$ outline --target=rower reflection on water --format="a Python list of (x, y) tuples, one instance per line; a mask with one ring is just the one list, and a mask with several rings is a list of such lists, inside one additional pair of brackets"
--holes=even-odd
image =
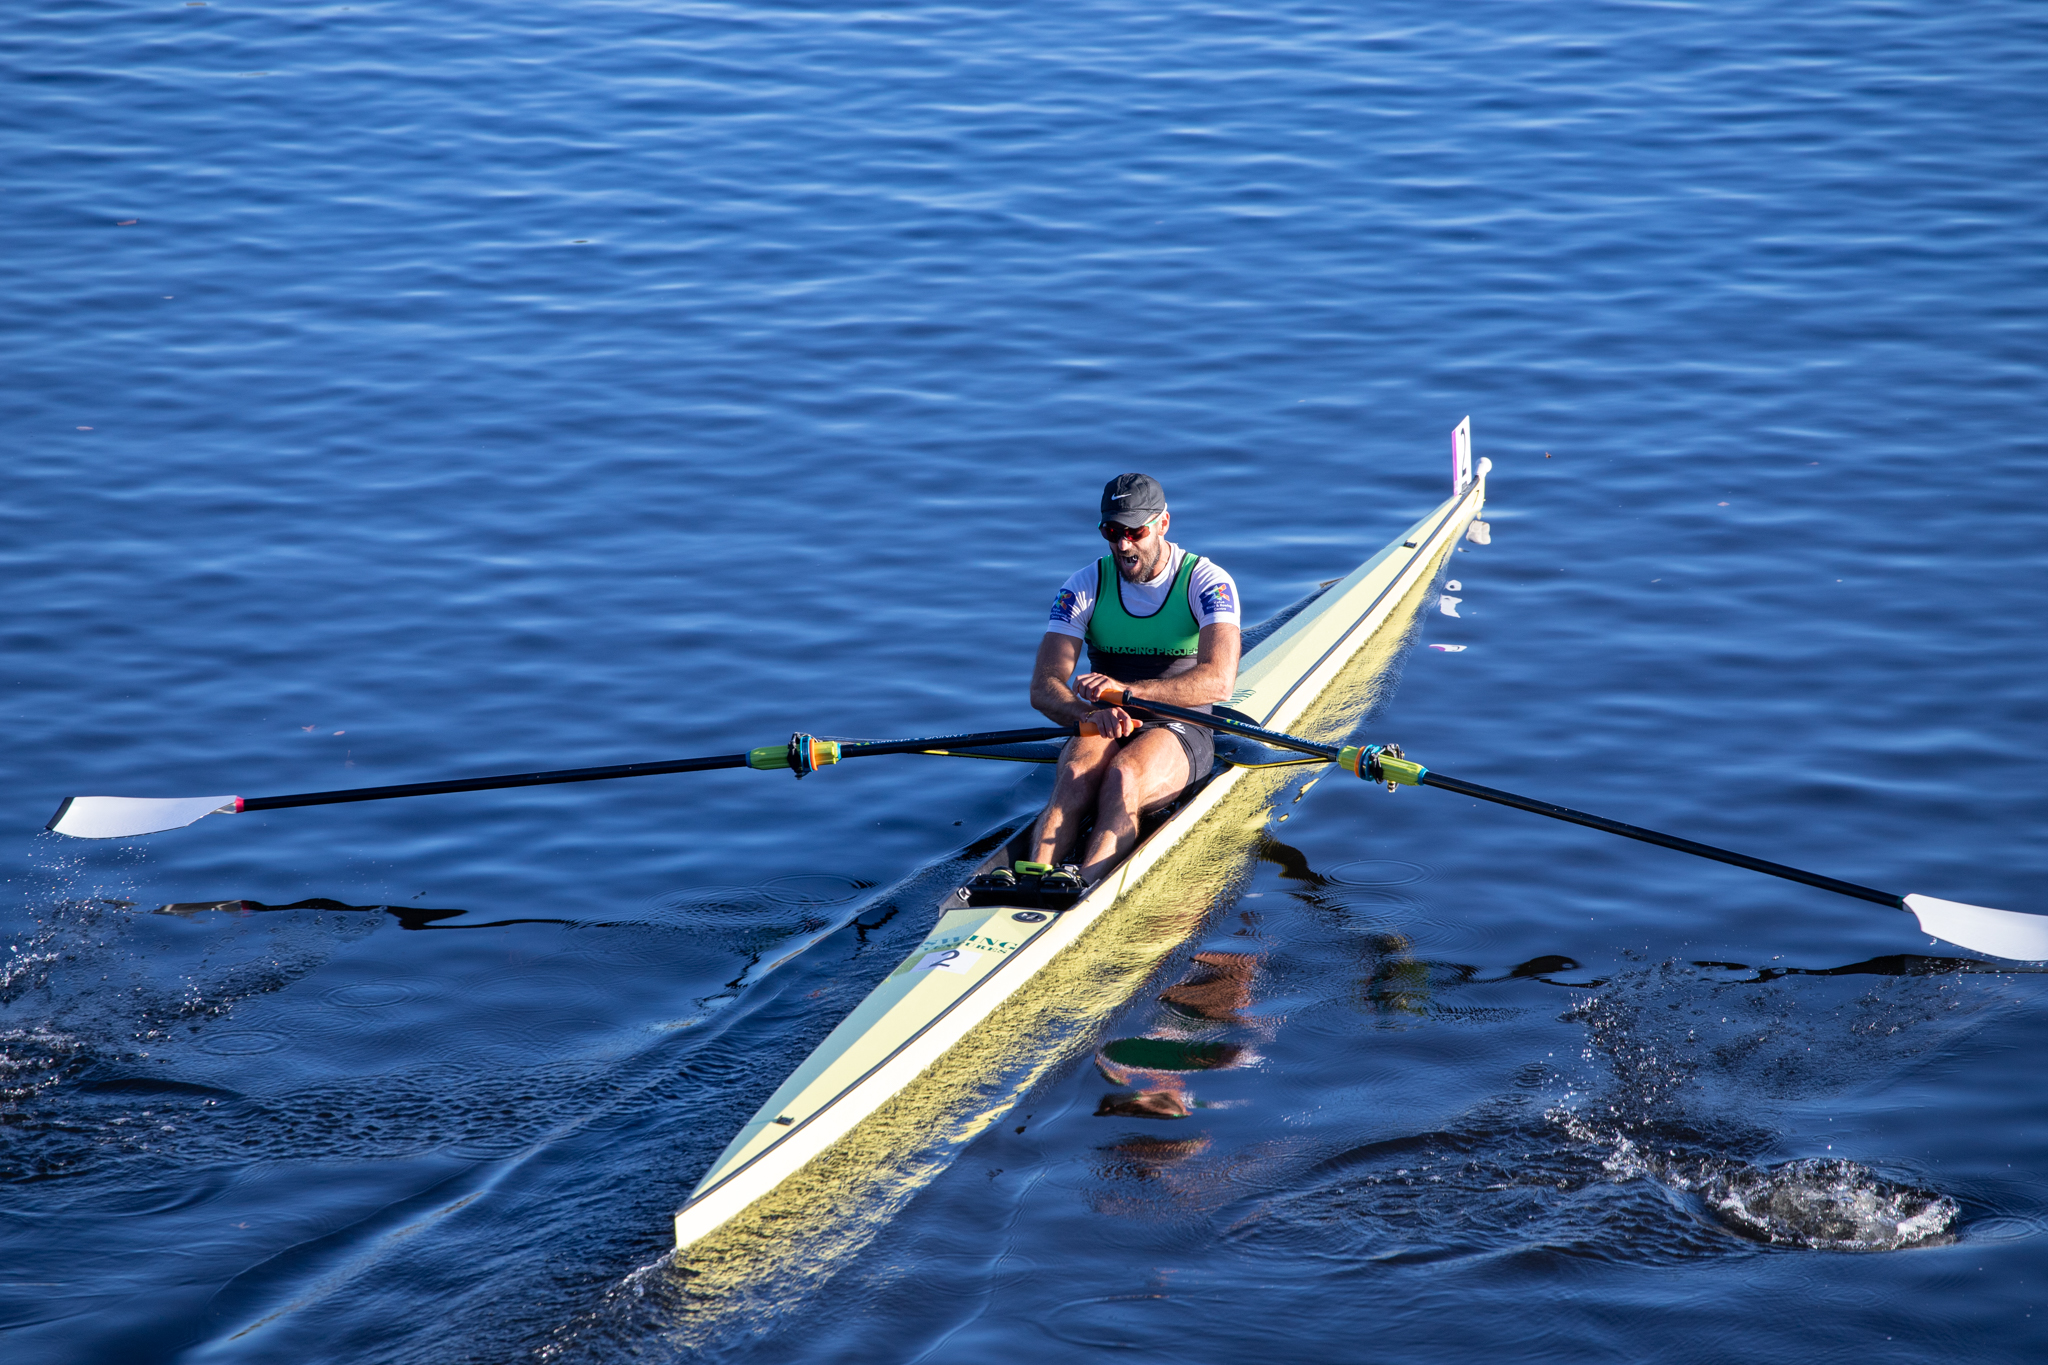
[(1205, 951), (1193, 954), (1190, 975), (1158, 997), (1168, 1007), (1156, 1028), (1143, 1037), (1114, 1039), (1099, 1050), (1095, 1060), (1098, 1071), (1113, 1084), (1134, 1089), (1104, 1096), (1096, 1111), (1097, 1117), (1186, 1118), (1202, 1103), (1193, 1098), (1185, 1078), (1192, 1073), (1227, 1069), (1257, 1060), (1257, 1054), (1243, 1043), (1206, 1037), (1219, 1025), (1244, 1024), (1261, 959), (1255, 954)]

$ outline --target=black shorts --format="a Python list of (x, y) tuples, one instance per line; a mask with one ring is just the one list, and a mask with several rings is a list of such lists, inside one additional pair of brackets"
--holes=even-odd
[(1206, 727), (1182, 721), (1147, 721), (1142, 729), (1118, 743), (1120, 747), (1148, 729), (1163, 728), (1173, 733), (1183, 748), (1189, 767), (1189, 784), (1207, 777), (1214, 767), (1215, 749), (1213, 732)]

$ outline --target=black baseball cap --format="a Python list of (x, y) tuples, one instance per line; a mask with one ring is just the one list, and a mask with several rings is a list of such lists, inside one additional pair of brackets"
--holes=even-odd
[(1140, 473), (1125, 473), (1115, 477), (1104, 486), (1101, 502), (1101, 520), (1131, 527), (1142, 526), (1168, 509), (1162, 486), (1150, 476)]

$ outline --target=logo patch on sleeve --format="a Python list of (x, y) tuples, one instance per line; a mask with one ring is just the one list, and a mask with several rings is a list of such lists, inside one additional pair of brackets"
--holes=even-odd
[(1203, 611), (1208, 614), (1235, 613), (1238, 609), (1231, 583), (1219, 582), (1210, 585), (1201, 593), (1200, 598)]
[(1050, 613), (1051, 619), (1063, 623), (1072, 624), (1079, 609), (1079, 600), (1077, 595), (1072, 589), (1062, 589), (1057, 596)]

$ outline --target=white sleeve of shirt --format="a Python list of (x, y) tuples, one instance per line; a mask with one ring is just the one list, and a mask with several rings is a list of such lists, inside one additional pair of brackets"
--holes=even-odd
[(1069, 577), (1058, 593), (1050, 611), (1047, 632), (1084, 640), (1095, 601), (1098, 571), (1096, 564), (1090, 564)]
[(1234, 580), (1228, 572), (1204, 557), (1190, 576), (1189, 593), (1198, 626), (1203, 627), (1219, 623), (1240, 625), (1240, 605)]

